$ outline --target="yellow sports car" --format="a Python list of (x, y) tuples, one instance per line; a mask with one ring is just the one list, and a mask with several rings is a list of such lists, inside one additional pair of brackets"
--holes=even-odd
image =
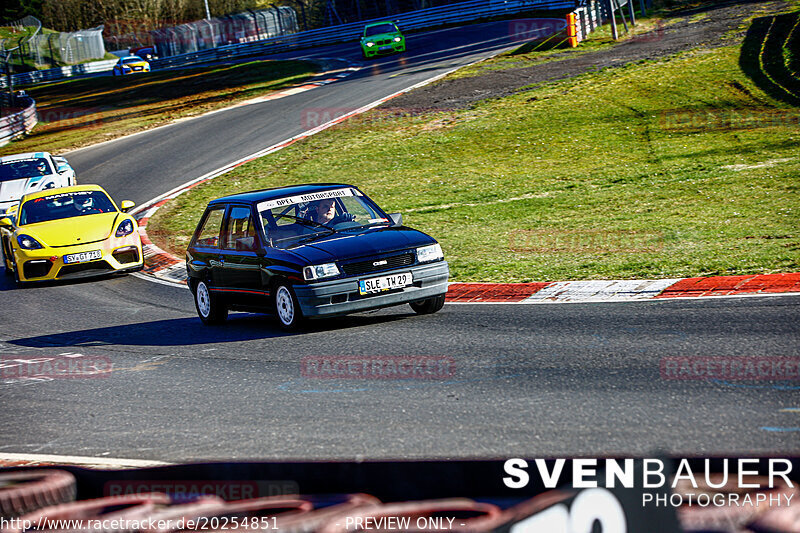
[(120, 210), (100, 185), (80, 185), (41, 191), (24, 195), (17, 207), (0, 220), (0, 233), (6, 273), (13, 276), (20, 286), (28, 282), (67, 279), (141, 270), (143, 266), (142, 244), (135, 219), (126, 212), (135, 205), (130, 201), (122, 201)]

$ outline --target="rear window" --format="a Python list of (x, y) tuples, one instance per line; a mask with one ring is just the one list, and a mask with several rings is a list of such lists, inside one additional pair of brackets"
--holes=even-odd
[(224, 211), (224, 207), (220, 207), (209, 211), (200, 228), (193, 244), (198, 247), (215, 248), (219, 248), (219, 238), (223, 220)]

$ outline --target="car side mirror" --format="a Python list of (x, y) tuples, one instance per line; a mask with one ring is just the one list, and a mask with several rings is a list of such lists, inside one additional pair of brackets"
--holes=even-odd
[(403, 218), (402, 213), (390, 213), (389, 216), (394, 226), (395, 225), (402, 225), (403, 223)]
[(122, 212), (127, 212), (131, 209), (136, 205), (134, 201), (128, 200), (123, 200), (120, 205), (120, 208)]
[(9, 217), (4, 217), (0, 218), (0, 228), (9, 228), (13, 227), (13, 222), (11, 218)]

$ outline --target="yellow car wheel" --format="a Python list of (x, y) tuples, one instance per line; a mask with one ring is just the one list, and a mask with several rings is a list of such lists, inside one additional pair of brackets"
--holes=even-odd
[(4, 262), (4, 271), (7, 276), (13, 276), (13, 271), (11, 267), (11, 262), (10, 257), (9, 247), (6, 239), (2, 239), (2, 251)]

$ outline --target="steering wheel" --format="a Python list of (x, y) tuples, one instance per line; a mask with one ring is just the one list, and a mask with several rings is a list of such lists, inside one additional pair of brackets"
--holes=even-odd
[(85, 206), (79, 209), (80, 213), (82, 214), (86, 214), (103, 213), (103, 210), (95, 206), (91, 205), (87, 206)]
[(346, 222), (351, 222), (355, 220), (356, 216), (351, 213), (344, 213), (334, 217), (329, 223), (330, 225)]

